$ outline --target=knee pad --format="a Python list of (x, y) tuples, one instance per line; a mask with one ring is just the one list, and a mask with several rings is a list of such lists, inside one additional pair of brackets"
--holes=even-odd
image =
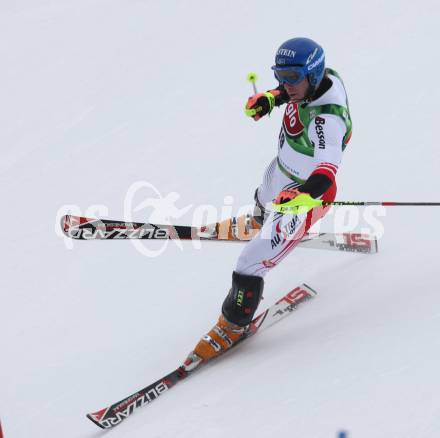
[(249, 324), (253, 318), (263, 294), (264, 282), (263, 277), (241, 274), (234, 271), (232, 277), (232, 287), (229, 292), (223, 303), (222, 312), (225, 318), (230, 322), (239, 326), (243, 327)]

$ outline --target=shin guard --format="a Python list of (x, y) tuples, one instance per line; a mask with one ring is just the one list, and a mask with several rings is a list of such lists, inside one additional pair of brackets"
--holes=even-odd
[(222, 312), (225, 318), (232, 323), (242, 327), (247, 326), (251, 321), (256, 311), (263, 294), (264, 282), (262, 277), (243, 274), (240, 274), (234, 271), (232, 277), (232, 287), (223, 303)]

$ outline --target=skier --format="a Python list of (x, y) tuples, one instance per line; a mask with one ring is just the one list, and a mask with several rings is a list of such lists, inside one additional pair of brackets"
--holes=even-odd
[[(271, 113), (274, 107), (286, 104), (278, 145), (278, 154), (267, 167), (261, 184), (255, 192), (256, 207), (254, 213), (253, 223), (258, 223), (261, 229), (246, 245), (239, 258), (232, 274), (232, 286), (223, 303), (221, 314), (215, 326), (198, 343), (188, 357), (187, 363), (199, 363), (215, 357), (235, 344), (246, 332), (262, 297), (264, 284), (264, 276), (293, 250), (310, 227), (325, 215), (329, 207), (306, 208), (307, 199), (318, 198), (330, 202), (336, 198), (336, 174), (345, 148), (351, 136), (351, 121), (346, 92), (340, 76), (333, 70), (325, 67), (325, 56), (322, 47), (309, 38), (294, 38), (282, 43), (276, 54), (273, 69), (275, 77), (279, 83), (278, 87), (263, 93), (258, 93), (248, 99), (244, 112), (256, 121)], [(281, 204), (290, 201), (298, 205), (295, 214), (282, 214), (271, 211), (270, 204)]]

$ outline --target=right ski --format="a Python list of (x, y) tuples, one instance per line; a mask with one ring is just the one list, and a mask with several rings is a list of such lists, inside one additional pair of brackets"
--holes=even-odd
[[(87, 414), (87, 418), (101, 428), (108, 429), (117, 425), (134, 413), (139, 408), (150, 403), (201, 367), (205, 362), (193, 354), (190, 354), (184, 363), (176, 369), (162, 378), (129, 396), (110, 406), (102, 409), (96, 412)], [(297, 308), (299, 304), (312, 298), (318, 294), (312, 288), (305, 284), (293, 289), (276, 302), (276, 303), (254, 318), (246, 335), (230, 348), (225, 354), (250, 337), (254, 335), (260, 330), (269, 327), (291, 313)], [(206, 363), (214, 362), (215, 358)]]
[[(106, 240), (139, 239), (159, 240), (168, 239), (195, 240), (226, 241), (243, 242), (251, 240), (259, 229), (251, 227), (251, 218), (247, 216), (233, 217), (224, 221), (200, 227), (181, 225), (160, 225), (149, 223), (129, 222), (117, 220), (101, 219), (70, 215), (64, 215), (61, 220), (61, 227), (65, 236), (79, 240)], [(298, 245), (306, 248), (323, 249), (370, 254), (378, 252), (377, 239), (373, 236), (357, 233), (307, 233)]]

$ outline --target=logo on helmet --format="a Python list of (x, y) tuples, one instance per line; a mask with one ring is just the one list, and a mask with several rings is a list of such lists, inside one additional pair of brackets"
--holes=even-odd
[(289, 57), (293, 59), (294, 58), (296, 53), (294, 50), (289, 49), (285, 49), (281, 48), (283, 49), (279, 49), (277, 53), (277, 56)]
[(319, 59), (318, 59), (310, 65), (308, 66), (307, 70), (309, 71), (316, 67), (321, 63), (324, 61), (324, 52)]
[(318, 48), (315, 48), (314, 50), (309, 56), (306, 62), (306, 65), (308, 65), (313, 59), (317, 53), (318, 52)]

